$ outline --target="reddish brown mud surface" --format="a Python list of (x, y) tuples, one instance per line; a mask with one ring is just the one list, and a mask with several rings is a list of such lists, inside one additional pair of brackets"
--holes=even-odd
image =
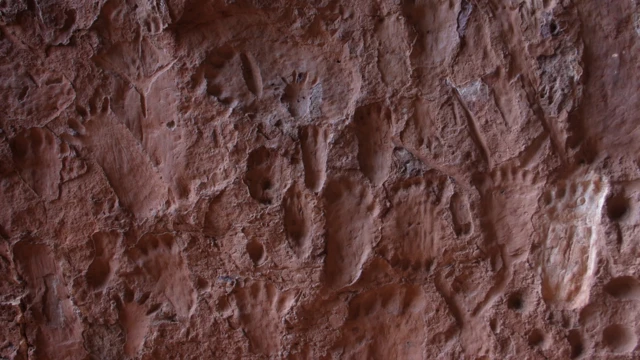
[(0, 359), (636, 359), (640, 319), (640, 91), (640, 4), (635, 0), (375, 0), (371, 1), (225, 0), (0, 0)]

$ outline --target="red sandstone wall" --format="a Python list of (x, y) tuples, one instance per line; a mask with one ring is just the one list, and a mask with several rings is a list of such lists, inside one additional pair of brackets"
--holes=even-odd
[(381, 0), (369, 1), (29, 0), (0, 0), (0, 359), (283, 359), (635, 359), (640, 323), (639, 168), (640, 140), (638, 110), (640, 9), (635, 0)]

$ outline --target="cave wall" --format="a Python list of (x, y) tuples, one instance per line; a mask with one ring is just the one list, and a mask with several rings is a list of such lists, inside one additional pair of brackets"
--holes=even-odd
[(640, 6), (635, 0), (353, 0), (226, 0), (0, 0), (0, 359), (500, 359), (635, 358), (640, 324), (639, 168), (640, 138), (638, 110)]

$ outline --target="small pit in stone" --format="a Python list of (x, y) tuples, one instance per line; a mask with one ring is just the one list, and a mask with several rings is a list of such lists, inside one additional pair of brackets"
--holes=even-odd
[(202, 277), (198, 276), (196, 282), (196, 288), (199, 290), (204, 290), (209, 288), (209, 286), (210, 286), (208, 281)]
[(613, 324), (608, 326), (603, 330), (602, 339), (603, 344), (611, 351), (615, 353), (627, 353), (633, 350), (637, 344), (637, 337), (631, 329), (621, 324)]
[(528, 336), (528, 344), (532, 347), (539, 347), (543, 345), (545, 340), (545, 336), (542, 330), (536, 328), (531, 331)]
[(583, 354), (584, 350), (584, 346), (582, 341), (582, 337), (577, 329), (571, 329), (568, 334), (567, 339), (569, 343), (571, 351), (571, 358), (574, 359), (579, 357)]
[(507, 299), (507, 307), (512, 310), (517, 311), (522, 311), (524, 308), (524, 301), (521, 293), (517, 292), (509, 295)]
[(559, 33), (559, 27), (555, 21), (551, 21), (549, 25), (549, 31), (552, 36), (557, 36)]
[(629, 201), (627, 197), (623, 194), (615, 194), (608, 199), (606, 204), (607, 214), (610, 219), (614, 221), (619, 221), (623, 219), (628, 214), (629, 210)]
[(640, 283), (635, 277), (629, 276), (620, 276), (612, 279), (603, 287), (606, 293), (617, 299), (624, 300), (640, 300)]
[(489, 323), (490, 327), (492, 331), (492, 332), (497, 333), (498, 331), (498, 323), (497, 319), (493, 318), (492, 318)]
[(264, 246), (260, 242), (256, 240), (252, 240), (247, 244), (246, 249), (247, 252), (254, 265), (259, 266), (264, 260), (265, 255)]

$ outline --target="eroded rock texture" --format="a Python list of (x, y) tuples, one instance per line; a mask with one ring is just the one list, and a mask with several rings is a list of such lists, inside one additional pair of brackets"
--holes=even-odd
[(0, 359), (636, 359), (640, 322), (640, 136), (637, 113), (640, 102), (640, 5), (634, 0), (358, 0), (354, 1), (242, 0), (0, 0)]

